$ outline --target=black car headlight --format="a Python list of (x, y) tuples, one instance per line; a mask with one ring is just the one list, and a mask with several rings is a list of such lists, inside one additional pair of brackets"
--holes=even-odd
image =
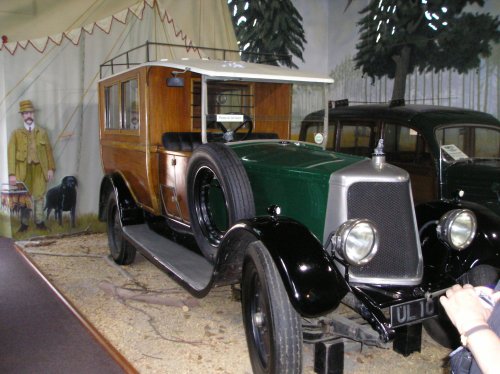
[(378, 250), (378, 244), (379, 240), (377, 231), (373, 222), (367, 219), (350, 219), (342, 224), (338, 229), (336, 233), (332, 238), (332, 243), (335, 251), (340, 254), (342, 258), (352, 265), (360, 265), (365, 264), (371, 260)]
[(475, 237), (477, 228), (477, 222), (475, 214), (471, 211), (467, 209), (455, 209), (444, 214), (441, 218), (436, 228), (438, 237), (441, 240), (449, 244), (454, 250), (462, 250), (468, 247)]

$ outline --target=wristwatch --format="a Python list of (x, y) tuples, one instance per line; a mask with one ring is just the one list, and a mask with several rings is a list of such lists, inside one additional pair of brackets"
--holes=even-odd
[(476, 326), (463, 333), (460, 337), (461, 342), (462, 346), (466, 347), (467, 345), (467, 341), (470, 336), (471, 335), (476, 332), (491, 328), (487, 325), (480, 325)]

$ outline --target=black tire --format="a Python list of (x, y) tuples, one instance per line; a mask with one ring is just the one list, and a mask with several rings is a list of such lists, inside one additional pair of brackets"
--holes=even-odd
[(232, 149), (221, 143), (208, 143), (200, 146), (194, 151), (188, 166), (187, 177), (188, 201), (192, 230), (198, 246), (207, 259), (214, 261), (221, 240), (226, 231), (239, 220), (254, 217), (255, 213), (254, 201), (252, 191), (248, 177), (242, 163)]
[(114, 193), (110, 193), (107, 205), (107, 226), (108, 244), (112, 258), (118, 265), (129, 265), (134, 261), (136, 254), (136, 249), (123, 237), (122, 224), (121, 226), (120, 214), (117, 203), (116, 198)]
[(291, 304), (278, 271), (267, 249), (259, 241), (249, 244), (245, 257), (242, 281), (242, 305), (243, 319), (253, 373), (284, 374), (300, 373), (302, 369), (302, 329), (300, 317)]
[[(427, 320), (422, 323), (426, 331), (433, 340), (444, 347), (454, 349), (461, 345), (460, 336), (452, 323), (449, 319), (444, 310), (440, 306), (440, 313), (438, 317)], [(461, 285), (469, 284), (476, 286), (495, 285), (498, 280), (499, 271), (490, 265), (479, 265), (470, 270), (459, 278), (458, 281)]]

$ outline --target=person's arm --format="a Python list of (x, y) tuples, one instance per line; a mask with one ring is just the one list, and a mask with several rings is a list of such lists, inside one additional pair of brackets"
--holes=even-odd
[[(441, 296), (440, 301), (444, 308), (450, 319), (457, 329), (461, 336), (477, 326), (486, 326), (482, 329), (478, 329), (467, 337), (467, 347), (472, 353), (483, 373), (497, 373), (500, 366), (500, 338), (488, 326), (487, 321), (491, 314), (491, 310), (484, 306), (472, 285), (456, 285), (446, 291), (446, 296)], [(492, 299), (498, 300), (499, 296), (497, 292)]]
[(500, 367), (500, 338), (490, 328), (478, 331), (470, 335), (467, 340), (467, 347), (472, 353), (479, 367), (484, 374), (497, 373)]

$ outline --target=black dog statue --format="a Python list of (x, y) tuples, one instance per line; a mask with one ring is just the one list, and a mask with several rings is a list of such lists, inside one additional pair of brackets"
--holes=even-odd
[(62, 212), (69, 211), (71, 219), (71, 227), (75, 227), (75, 216), (77, 193), (77, 187), (78, 183), (76, 177), (72, 176), (65, 176), (62, 180), (60, 185), (52, 188), (47, 192), (46, 197), (44, 210), (47, 210), (47, 221), (53, 208), (54, 210), (55, 218), (58, 222), (62, 226)]

